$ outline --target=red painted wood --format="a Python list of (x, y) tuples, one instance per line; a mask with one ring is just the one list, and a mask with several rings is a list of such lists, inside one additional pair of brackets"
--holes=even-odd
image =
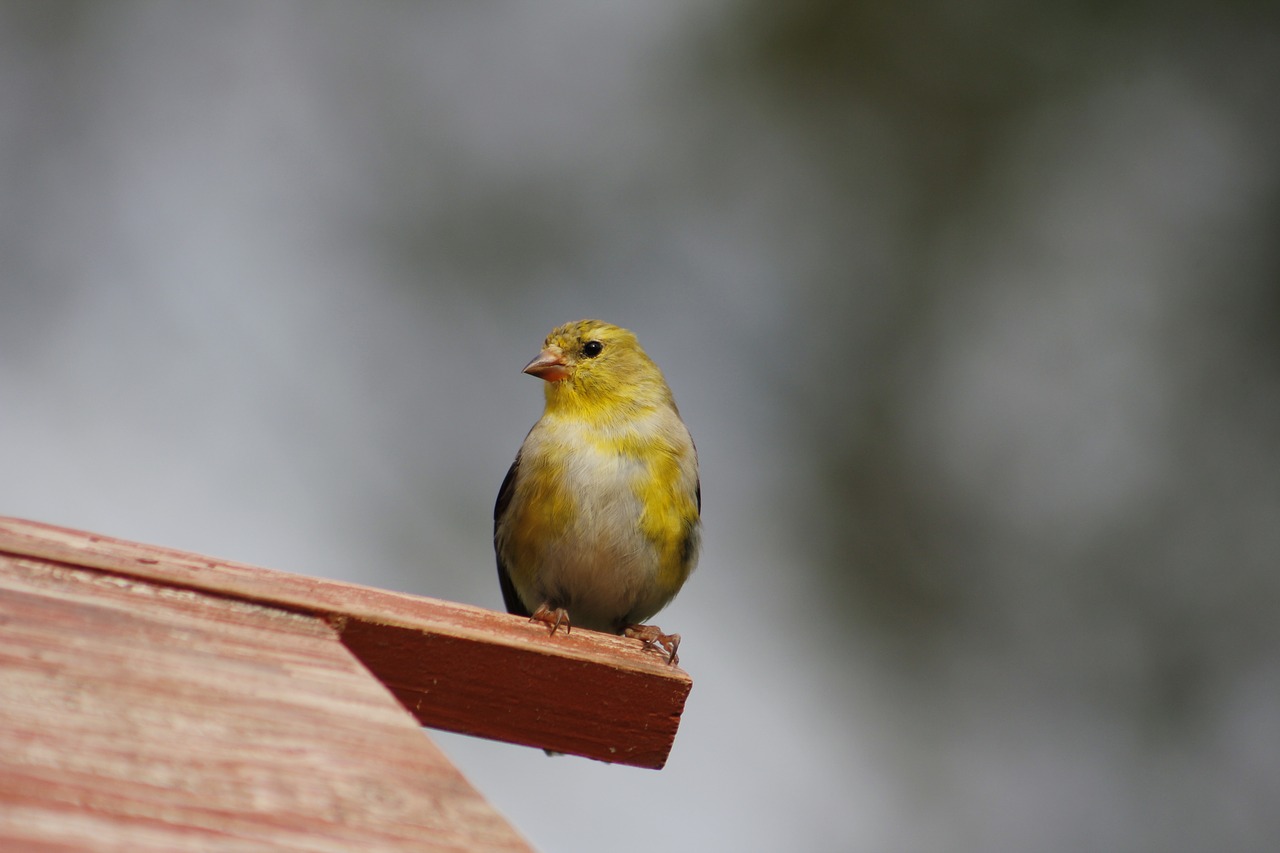
[(407, 713), (342, 643), (334, 627), (322, 617), (230, 597), (41, 559), (0, 554), (0, 850), (206, 851), (288, 849), (323, 851), (528, 851), (528, 846), (444, 758)]
[[(649, 670), (561, 653), (562, 636), (549, 637), (543, 626), (518, 624), (517, 629), (534, 633), (532, 649), (498, 655), (482, 640), (421, 632), (413, 629), (351, 621), (342, 633), (344, 641), (424, 724), (444, 729), (641, 767), (661, 768), (669, 754), (689, 687), (687, 678), (657, 677)], [(595, 644), (595, 638), (574, 641)]]
[(21, 520), (0, 518), (0, 553), (34, 556), (171, 586), (197, 590), (326, 618), (338, 629), (345, 643), (424, 725), (643, 767), (660, 768), (669, 754), (691, 684), (688, 675), (636, 641), (583, 630), (549, 636), (544, 627), (510, 615), (458, 604), (281, 572)]

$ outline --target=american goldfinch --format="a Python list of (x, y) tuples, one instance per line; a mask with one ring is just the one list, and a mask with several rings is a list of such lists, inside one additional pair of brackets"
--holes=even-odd
[(700, 547), (700, 487), (696, 449), (663, 376), (630, 331), (598, 320), (584, 320), (559, 326), (546, 337), (543, 349), (522, 371), (545, 380), (545, 410), (526, 437), (501, 486), (494, 512), (494, 541), (501, 589), (508, 611), (549, 625), (551, 634), (571, 625), (638, 638), (648, 647), (660, 646), (675, 665), (680, 636), (643, 623), (673, 599), (695, 567)]

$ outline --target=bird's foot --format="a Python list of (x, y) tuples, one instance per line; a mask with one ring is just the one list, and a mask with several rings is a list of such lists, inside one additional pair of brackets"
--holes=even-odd
[(529, 622), (543, 622), (550, 626), (550, 634), (554, 634), (560, 626), (564, 626), (566, 634), (570, 633), (571, 625), (568, 612), (562, 607), (551, 608), (548, 604), (544, 603), (537, 608), (530, 618)]
[(669, 664), (676, 665), (679, 661), (677, 652), (682, 637), (678, 634), (665, 634), (659, 626), (649, 625), (631, 625), (624, 628), (623, 635), (629, 638), (639, 639), (643, 642), (646, 649), (659, 647), (666, 653)]

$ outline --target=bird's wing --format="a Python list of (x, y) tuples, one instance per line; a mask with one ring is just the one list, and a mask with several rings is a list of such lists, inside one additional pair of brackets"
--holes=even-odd
[(514, 492), (515, 481), (521, 457), (517, 455), (503, 481), (494, 507), (494, 536), (498, 575), (504, 602), (509, 613), (527, 617), (531, 615), (521, 600), (511, 579), (508, 569), (503, 560), (501, 550), (498, 546), (497, 540), (498, 528), (510, 505)]

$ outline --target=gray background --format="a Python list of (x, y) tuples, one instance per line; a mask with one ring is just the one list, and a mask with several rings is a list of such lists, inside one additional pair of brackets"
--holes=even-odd
[(658, 623), (685, 636), (682, 658), (696, 682), (669, 767), (655, 774), (453, 736), (438, 740), (483, 792), (544, 851), (1271, 851), (1280, 837), (1280, 102), (1280, 15), (1274, 3), (1097, 3), (557, 2), (539, 3), (2, 3), (0, 11), (0, 512), (306, 573), (500, 608), (490, 544), (490, 511), (501, 477), (541, 406), (540, 384), (518, 372), (554, 324), (591, 315), (633, 328), (664, 369), (701, 450), (706, 533), (702, 566)]

